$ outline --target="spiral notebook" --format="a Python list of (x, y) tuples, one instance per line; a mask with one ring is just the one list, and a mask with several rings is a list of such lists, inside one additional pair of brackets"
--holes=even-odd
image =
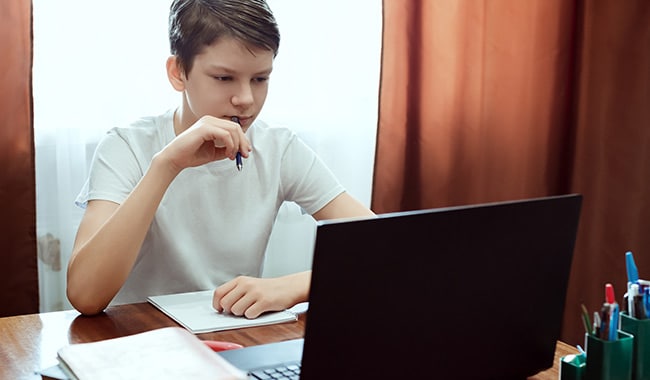
[(254, 319), (250, 319), (230, 314), (217, 312), (212, 306), (213, 290), (200, 291), (165, 295), (149, 296), (147, 300), (161, 311), (191, 332), (195, 334), (250, 327), (296, 321), (298, 313), (302, 311), (304, 305), (300, 304), (291, 309), (277, 312), (266, 313)]

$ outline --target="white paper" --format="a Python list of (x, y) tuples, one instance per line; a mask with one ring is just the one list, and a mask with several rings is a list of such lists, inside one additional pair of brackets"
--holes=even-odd
[(217, 312), (212, 306), (213, 290), (147, 297), (148, 301), (178, 323), (193, 333), (204, 333), (225, 330), (273, 324), (297, 320), (296, 314), (289, 310), (266, 313), (254, 319)]

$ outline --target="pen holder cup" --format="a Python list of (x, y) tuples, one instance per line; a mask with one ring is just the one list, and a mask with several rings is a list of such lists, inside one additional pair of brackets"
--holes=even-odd
[(583, 380), (586, 368), (585, 355), (567, 355), (560, 358), (560, 362), (559, 377), (560, 380)]
[(650, 380), (650, 319), (637, 319), (628, 315), (624, 311), (621, 315), (621, 330), (634, 336), (633, 349), (633, 362), (632, 379), (637, 380)]
[(634, 337), (628, 333), (618, 330), (618, 339), (613, 341), (603, 340), (592, 335), (586, 333), (585, 346), (587, 356), (584, 380), (628, 380), (632, 379), (632, 370), (633, 348)]

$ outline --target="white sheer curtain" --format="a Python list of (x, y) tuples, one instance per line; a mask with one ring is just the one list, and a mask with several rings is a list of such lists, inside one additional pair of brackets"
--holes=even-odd
[[(179, 96), (168, 83), (164, 69), (165, 60), (168, 55), (167, 17), (170, 0), (116, 0), (108, 2), (92, 2), (81, 0), (33, 0), (34, 28), (34, 56), (33, 79), (37, 198), (37, 234), (39, 241), (39, 275), (42, 312), (71, 308), (65, 297), (65, 270), (82, 212), (73, 202), (87, 174), (88, 166), (98, 139), (111, 127), (126, 124), (138, 117), (158, 114), (177, 105)], [(316, 1), (268, 0), (279, 24), (282, 38), (266, 105), (260, 118), (293, 129), (320, 154), (350, 193), (369, 206), (370, 202), (376, 131), (381, 39), (381, 0), (348, 1), (344, 0)], [(268, 248), (265, 275), (272, 276), (310, 268), (314, 225), (310, 217), (302, 215), (297, 205), (287, 204), (281, 210)]]

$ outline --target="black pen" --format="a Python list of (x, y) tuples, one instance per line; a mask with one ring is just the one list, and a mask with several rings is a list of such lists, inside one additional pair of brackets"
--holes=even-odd
[[(238, 171), (241, 171), (243, 167), (242, 157), (240, 152), (238, 151), (237, 150), (236, 157), (236, 166)], [(231, 119), (231, 121), (235, 122), (239, 124), (240, 124), (240, 121), (238, 117), (236, 116), (232, 116)]]

